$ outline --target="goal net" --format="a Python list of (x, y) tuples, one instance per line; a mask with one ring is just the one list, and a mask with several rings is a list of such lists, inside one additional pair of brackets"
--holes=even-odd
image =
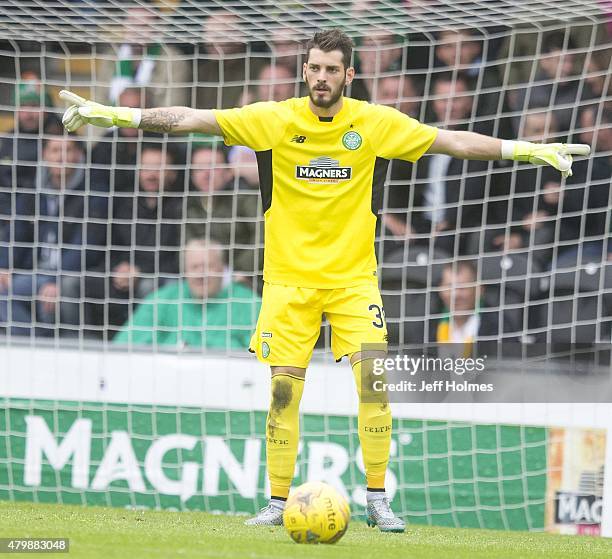
[[(256, 153), (243, 146), (226, 147), (220, 138), (199, 135), (179, 136), (87, 127), (70, 136), (61, 129), (62, 88), (105, 104), (147, 107), (178, 105), (217, 109), (306, 95), (302, 77), (305, 41), (318, 29), (340, 27), (354, 39), (356, 76), (346, 95), (393, 107), (423, 122), (443, 128), (473, 131), (508, 139), (590, 144), (592, 156), (574, 161), (573, 176), (564, 180), (550, 169), (509, 162), (464, 161), (441, 155), (390, 163), (378, 218), (376, 249), (390, 347), (395, 350), (446, 342), (468, 344), (483, 339), (562, 352), (610, 345), (612, 333), (611, 155), (612, 151), (611, 96), (612, 6), (606, 1), (368, 1), (230, 1), (0, 0), (0, 402), (0, 434), (0, 499), (239, 512), (255, 512), (267, 495), (263, 438), (268, 385), (267, 371), (245, 355), (261, 302), (264, 231)], [(610, 462), (610, 404), (557, 406), (553, 405), (396, 406), (388, 491), (395, 507), (408, 521), (461, 526), (591, 533), (612, 532)], [(363, 512), (362, 471), (353, 390), (345, 374), (325, 375), (332, 368), (331, 331), (324, 319), (302, 408), (302, 440), (295, 480), (326, 479), (346, 493), (358, 514)]]

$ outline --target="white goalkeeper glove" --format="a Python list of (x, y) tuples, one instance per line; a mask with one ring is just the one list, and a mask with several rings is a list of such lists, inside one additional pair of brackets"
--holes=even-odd
[(573, 160), (571, 155), (588, 156), (590, 153), (590, 146), (586, 144), (564, 144), (560, 143), (542, 144), (534, 143), (523, 141), (516, 141), (502, 140), (501, 154), (503, 159), (507, 159), (528, 162), (537, 165), (550, 165), (559, 170), (564, 178), (572, 176), (572, 172), (571, 168)]
[(62, 124), (68, 132), (72, 132), (86, 124), (107, 128), (114, 126), (132, 128), (138, 128), (141, 118), (141, 110), (136, 108), (106, 106), (86, 99), (72, 92), (65, 90), (60, 90), (59, 97), (71, 104), (62, 117)]

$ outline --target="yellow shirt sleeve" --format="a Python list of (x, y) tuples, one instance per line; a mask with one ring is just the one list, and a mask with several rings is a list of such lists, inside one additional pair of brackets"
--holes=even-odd
[(437, 137), (438, 128), (424, 124), (393, 108), (377, 105), (373, 105), (378, 113), (375, 117), (378, 123), (374, 137), (378, 139), (375, 146), (376, 155), (388, 159), (400, 159), (414, 162), (418, 160), (429, 148)]
[(258, 102), (238, 108), (219, 110), (214, 110), (217, 121), (222, 130), (226, 145), (244, 145), (256, 151), (262, 151), (272, 149), (283, 135), (288, 121), (286, 117), (287, 110), (284, 103), (271, 102)]

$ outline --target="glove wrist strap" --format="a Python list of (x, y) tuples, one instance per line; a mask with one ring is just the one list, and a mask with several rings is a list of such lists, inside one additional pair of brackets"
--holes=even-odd
[(114, 124), (119, 127), (132, 128), (138, 128), (141, 120), (141, 116), (142, 112), (141, 109), (135, 108), (119, 107), (115, 109), (115, 113)]
[(514, 159), (514, 146), (516, 142), (511, 140), (502, 140), (501, 145), (501, 159), (512, 160)]
[(531, 154), (531, 149), (532, 145), (530, 142), (522, 141), (502, 140), (501, 149), (501, 155), (502, 159), (506, 159), (520, 161), (528, 161)]

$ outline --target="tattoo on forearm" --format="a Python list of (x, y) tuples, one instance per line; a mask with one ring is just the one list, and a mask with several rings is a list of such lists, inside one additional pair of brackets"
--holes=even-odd
[(185, 114), (174, 112), (170, 110), (148, 110), (143, 112), (139, 128), (157, 132), (172, 132), (185, 118)]

